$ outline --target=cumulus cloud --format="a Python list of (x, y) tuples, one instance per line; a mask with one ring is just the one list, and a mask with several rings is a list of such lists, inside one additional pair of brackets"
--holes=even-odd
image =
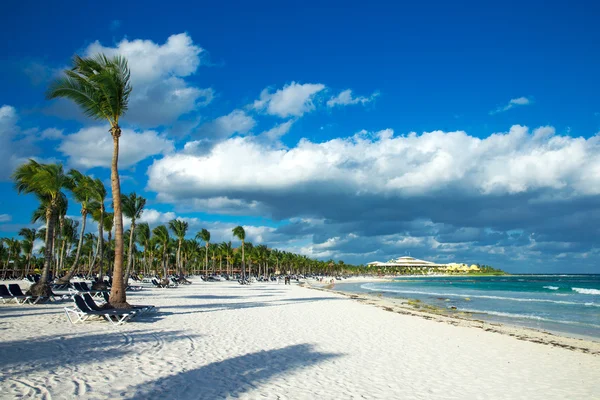
[[(436, 131), (395, 137), (392, 130), (379, 131), (371, 136), (363, 133), (344, 139), (334, 139), (320, 144), (302, 139), (295, 148), (287, 149), (270, 149), (251, 138), (237, 137), (217, 144), (209, 154), (202, 156), (173, 154), (155, 162), (149, 171), (149, 186), (155, 190), (194, 196), (214, 193), (223, 190), (246, 192), (250, 190), (272, 191), (294, 189), (311, 185), (331, 185), (341, 193), (405, 196), (429, 195), (447, 189), (460, 190), (463, 195), (515, 194), (547, 188), (566, 191), (572, 195), (600, 194), (600, 176), (595, 173), (600, 166), (598, 138), (575, 138), (556, 135), (553, 128), (540, 128), (530, 132), (527, 127), (515, 125), (506, 133), (494, 134), (485, 139), (470, 136), (463, 131), (449, 132)], [(215, 172), (210, 174), (202, 173), (208, 170)], [(163, 181), (167, 175), (170, 181)]]
[(328, 107), (342, 106), (360, 104), (364, 105), (374, 100), (379, 94), (378, 92), (373, 93), (371, 96), (367, 97), (362, 96), (352, 97), (352, 89), (348, 89), (341, 92), (336, 96), (332, 96), (327, 102)]
[(269, 140), (278, 140), (287, 133), (288, 133), (292, 126), (295, 121), (296, 120), (292, 119), (285, 122), (276, 125), (272, 128), (268, 130), (261, 133), (261, 135)]
[(164, 44), (159, 44), (152, 41), (139, 39), (133, 40), (123, 39), (114, 47), (106, 47), (97, 41), (89, 45), (85, 51), (85, 55), (92, 55), (98, 53), (103, 53), (111, 56), (119, 54), (127, 57), (131, 73), (132, 84), (134, 89), (130, 101), (130, 108), (127, 115), (127, 121), (147, 127), (172, 124), (178, 117), (212, 101), (214, 94), (212, 89), (199, 88), (189, 83), (185, 78), (195, 73), (201, 64), (203, 49), (194, 43), (191, 37), (185, 33), (170, 36)]
[(212, 121), (203, 125), (199, 128), (197, 133), (201, 136), (219, 139), (226, 138), (236, 133), (245, 134), (249, 132), (256, 124), (254, 118), (248, 115), (242, 110), (235, 110), (228, 114), (220, 117), (219, 117)]
[(504, 106), (499, 107), (496, 109), (492, 111), (490, 111), (490, 115), (491, 115), (507, 111), (515, 107), (520, 106), (528, 105), (532, 103), (532, 102), (533, 101), (526, 97), (521, 97), (513, 99), (512, 99)]
[[(494, 252), (495, 256), (519, 258), (519, 251), (533, 255), (527, 233), (515, 236), (514, 231), (537, 232), (540, 241), (575, 242), (598, 236), (600, 220), (600, 143), (597, 135), (587, 139), (557, 135), (553, 127), (529, 128), (515, 124), (509, 131), (479, 138), (462, 131), (450, 132), (437, 131), (397, 136), (393, 131), (361, 132), (352, 137), (335, 139), (320, 143), (302, 140), (293, 148), (275, 148), (252, 137), (234, 137), (215, 145), (210, 151), (201, 155), (173, 153), (155, 161), (148, 171), (148, 189), (158, 193), (158, 199), (192, 210), (230, 213), (234, 203), (236, 214), (254, 214), (278, 219), (305, 218), (314, 221), (308, 224), (291, 223), (286, 235), (310, 234), (312, 241), (297, 249), (334, 252), (337, 256), (380, 248), (388, 249), (381, 256), (392, 256), (418, 242), (423, 245), (424, 256), (449, 258), (463, 254), (476, 242), (481, 255)], [(357, 247), (365, 237), (376, 237), (369, 248)], [(362, 239), (351, 240), (349, 233)], [(330, 241), (328, 247), (316, 246)], [(314, 219), (326, 221), (315, 225)], [(227, 199), (221, 202), (210, 199)]]
[[(73, 134), (65, 135), (58, 149), (62, 153), (69, 158), (69, 164), (76, 168), (110, 167), (113, 150), (113, 141), (109, 131), (109, 127), (104, 125), (84, 128)], [(123, 129), (120, 140), (119, 167), (128, 167), (142, 160), (154, 155), (168, 153), (172, 151), (174, 147), (172, 141), (167, 139), (162, 135), (152, 130), (142, 131), (136, 131), (129, 129)]]
[(260, 98), (253, 103), (253, 109), (264, 111), (268, 114), (275, 115), (283, 118), (291, 116), (298, 117), (315, 109), (314, 99), (317, 94), (326, 88), (324, 84), (303, 84), (292, 82), (279, 89), (272, 94), (269, 88), (263, 90), (260, 95)]
[(17, 111), (14, 107), (7, 105), (0, 106), (0, 180), (8, 180), (14, 169), (29, 158), (34, 158), (39, 151), (36, 144), (45, 131), (49, 135), (53, 132), (59, 132), (54, 129), (48, 129), (40, 134), (39, 129), (35, 128), (24, 130), (18, 126), (19, 117)]

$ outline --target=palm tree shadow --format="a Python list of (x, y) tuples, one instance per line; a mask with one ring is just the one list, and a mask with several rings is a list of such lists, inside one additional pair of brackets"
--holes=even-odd
[(161, 378), (155, 381), (141, 384), (134, 388), (135, 393), (128, 399), (132, 400), (161, 399), (169, 398), (178, 399), (211, 399), (236, 398), (245, 392), (252, 390), (278, 376), (341, 356), (341, 354), (315, 352), (310, 344), (300, 344), (277, 349), (248, 354), (213, 363), (196, 369)]
[(183, 335), (181, 331), (163, 331), (139, 330), (126, 332), (113, 331), (90, 334), (71, 333), (59, 336), (53, 335), (38, 337), (34, 341), (22, 339), (0, 342), (0, 356), (3, 368), (12, 369), (16, 373), (25, 375), (39, 371), (51, 371), (61, 367), (72, 367), (78, 365), (84, 365), (95, 362), (116, 362), (126, 356), (135, 355), (138, 346), (150, 349), (157, 344), (189, 340), (197, 336)]

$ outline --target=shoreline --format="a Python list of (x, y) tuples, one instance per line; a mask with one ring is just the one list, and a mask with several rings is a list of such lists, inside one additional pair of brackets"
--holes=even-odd
[(330, 285), (316, 286), (306, 280), (301, 286), (309, 289), (333, 293), (347, 297), (360, 303), (377, 307), (386, 311), (420, 318), (450, 325), (481, 329), (486, 332), (495, 333), (512, 337), (524, 341), (562, 348), (596, 356), (600, 356), (600, 342), (590, 337), (574, 337), (566, 336), (560, 332), (549, 332), (527, 327), (495, 322), (486, 321), (470, 317), (466, 313), (460, 314), (447, 313), (443, 309), (421, 303), (426, 309), (417, 309), (410, 303), (415, 304), (414, 299), (394, 299), (372, 294), (347, 292), (328, 287)]

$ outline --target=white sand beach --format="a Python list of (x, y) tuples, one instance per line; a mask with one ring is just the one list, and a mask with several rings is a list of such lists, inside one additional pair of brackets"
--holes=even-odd
[(0, 304), (0, 398), (85, 399), (123, 398), (128, 399), (348, 399), (355, 398), (378, 399), (600, 399), (600, 356), (521, 340), (506, 335), (395, 313), (333, 293), (274, 283), (245, 286), (227, 282), (203, 283), (194, 281), (193, 285), (171, 289), (147, 288), (127, 296), (131, 304), (154, 304), (159, 310), (116, 328), (101, 320), (71, 325), (62, 310), (71, 302), (35, 305)]

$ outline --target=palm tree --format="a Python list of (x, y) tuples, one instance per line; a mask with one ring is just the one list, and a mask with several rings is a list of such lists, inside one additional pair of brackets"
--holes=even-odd
[(136, 232), (136, 225), (137, 221), (141, 216), (147, 200), (134, 192), (127, 195), (122, 195), (122, 209), (125, 216), (131, 219), (131, 226), (130, 230), (127, 263), (126, 271), (124, 281), (127, 285), (130, 274), (133, 261), (132, 255), (135, 232)]
[(182, 220), (174, 219), (169, 222), (169, 227), (174, 233), (178, 240), (178, 244), (176, 260), (177, 268), (179, 275), (182, 276), (183, 274), (181, 266), (181, 246), (188, 229), (188, 223)]
[[(105, 200), (107, 193), (106, 189), (102, 181), (97, 177), (94, 181), (92, 193), (93, 202), (89, 206), (93, 220), (97, 222), (98, 228), (98, 238), (97, 246), (91, 269), (95, 268), (96, 264), (99, 263), (100, 274), (102, 270), (102, 264), (104, 260), (104, 239), (103, 230), (104, 228)], [(90, 274), (93, 272), (90, 269)]]
[(135, 238), (137, 243), (144, 247), (144, 253), (143, 257), (144, 261), (144, 266), (147, 267), (148, 271), (150, 270), (150, 263), (151, 258), (149, 253), (151, 241), (151, 231), (148, 223), (143, 222), (136, 226), (135, 233)]
[(10, 238), (3, 238), (2, 240), (4, 244), (6, 244), (8, 252), (7, 259), (3, 273), (3, 279), (6, 279), (8, 270), (10, 266), (11, 257), (14, 256), (13, 263), (13, 267), (12, 271), (14, 276), (15, 268), (17, 263), (16, 260), (18, 256), (21, 251), (21, 243), (18, 239)]
[[(106, 253), (110, 266), (110, 247), (112, 243), (112, 233), (114, 226), (114, 213), (109, 212), (104, 214), (103, 225), (103, 229), (107, 234), (107, 249)], [(102, 279), (102, 268), (100, 274), (100, 282)], [(114, 282), (114, 269), (112, 272), (113, 280)], [(111, 271), (108, 271), (109, 276)]]
[(75, 200), (81, 205), (80, 214), (81, 212), (82, 222), (77, 249), (74, 260), (68, 273), (58, 281), (61, 283), (68, 283), (77, 269), (84, 240), (87, 216), (90, 211), (90, 205), (94, 198), (95, 182), (92, 178), (83, 174), (76, 170), (72, 169), (69, 172), (69, 176), (71, 177), (73, 184), (71, 191)]
[(50, 296), (52, 292), (48, 282), (49, 274), (52, 263), (53, 253), (53, 239), (50, 235), (54, 231), (55, 219), (59, 200), (63, 195), (62, 190), (71, 187), (71, 181), (64, 171), (62, 165), (58, 164), (41, 164), (31, 159), (29, 162), (24, 164), (17, 168), (13, 175), (16, 189), (19, 194), (24, 193), (31, 193), (36, 195), (45, 208), (46, 231), (45, 242), (44, 267), (39, 281), (30, 287), (29, 292), (35, 296)]
[(209, 231), (208, 230), (203, 228), (200, 232), (197, 233), (196, 238), (201, 240), (204, 241), (205, 245), (205, 277), (209, 276), (208, 275), (208, 249), (211, 236)]
[(46, 96), (50, 99), (65, 97), (73, 101), (81, 107), (86, 115), (97, 120), (108, 120), (111, 127), (110, 132), (113, 139), (113, 154), (111, 166), (111, 184), (115, 217), (115, 256), (113, 274), (113, 283), (109, 300), (111, 305), (118, 308), (129, 308), (126, 299), (125, 287), (123, 283), (123, 228), (120, 185), (118, 169), (119, 141), (121, 134), (119, 119), (127, 112), (129, 96), (132, 90), (130, 83), (130, 73), (126, 59), (120, 56), (109, 58), (102, 53), (90, 58), (73, 57), (73, 68), (64, 71), (65, 76), (55, 80), (50, 84)]
[(70, 218), (64, 218), (63, 225), (62, 223), (61, 238), (60, 261), (57, 270), (60, 272), (62, 269), (64, 264), (64, 260), (70, 252), (70, 250), (75, 241), (78, 241), (77, 229), (80, 223)]
[(162, 252), (163, 276), (163, 281), (167, 281), (165, 282), (168, 283), (167, 257), (168, 248), (170, 239), (169, 233), (167, 229), (164, 225), (160, 225), (154, 228), (152, 232), (154, 236), (160, 245)]
[(26, 253), (26, 268), (23, 275), (28, 275), (31, 264), (31, 258), (33, 254), (33, 249), (36, 238), (36, 229), (23, 228), (19, 231), (18, 235), (23, 237), (23, 249)]
[(244, 282), (245, 278), (245, 255), (244, 251), (245, 237), (245, 231), (243, 227), (241, 226), (236, 226), (232, 231), (233, 235), (238, 238), (241, 242), (242, 252), (242, 282)]

